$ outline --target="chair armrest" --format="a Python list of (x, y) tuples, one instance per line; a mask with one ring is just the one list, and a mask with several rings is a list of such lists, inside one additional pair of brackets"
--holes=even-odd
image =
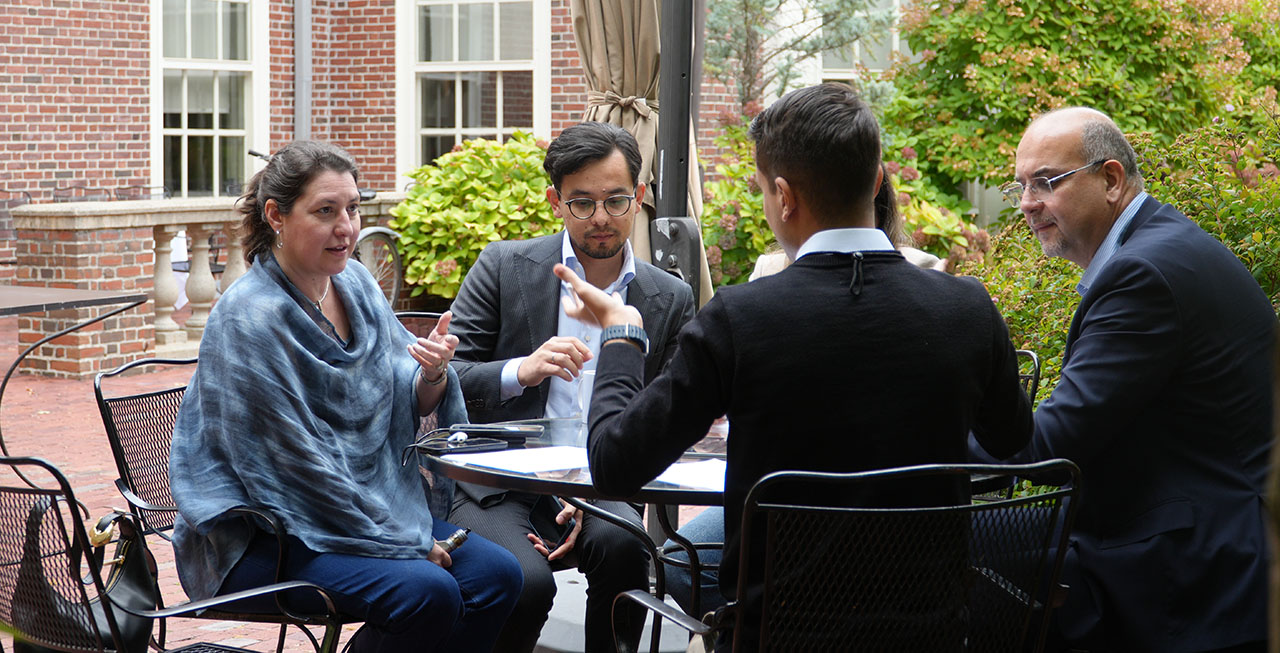
[[(173, 617), (193, 616), (202, 611), (245, 599), (270, 594), (278, 595), (284, 591), (298, 589), (314, 590), (324, 604), (327, 618), (337, 618), (337, 610), (328, 594), (323, 588), (305, 581), (288, 581), (213, 597), (208, 599), (187, 602), (176, 606), (154, 610), (136, 610), (112, 601), (113, 608), (119, 609), (134, 615), (155, 619)], [(308, 622), (311, 618), (284, 612), (286, 616), (297, 621)]]
[(615, 598), (613, 606), (615, 614), (620, 603), (626, 600), (632, 601), (655, 613), (672, 621), (677, 625), (695, 635), (705, 635), (711, 632), (712, 628), (706, 624), (688, 615), (681, 610), (670, 605), (643, 590), (631, 590), (618, 594)]
[[(286, 566), (286, 537), (287, 533), (283, 524), (272, 512), (265, 508), (253, 506), (240, 506), (230, 510), (229, 512), (257, 518), (266, 524), (269, 531), (277, 538), (277, 556), (275, 582), (273, 586), (288, 582), (284, 580), (284, 570)], [(278, 592), (274, 594), (278, 612), (291, 618), (305, 620), (285, 605), (282, 593)], [(336, 615), (328, 598), (322, 591), (326, 603), (330, 608), (330, 613)]]
[(116, 478), (115, 483), (118, 490), (130, 505), (143, 510), (157, 512), (172, 512), (177, 510), (176, 506), (163, 506), (152, 504), (141, 498), (128, 488), (122, 479)]

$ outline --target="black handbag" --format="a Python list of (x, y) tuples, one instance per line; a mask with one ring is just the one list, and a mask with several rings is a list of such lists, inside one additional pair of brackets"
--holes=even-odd
[[(118, 629), (123, 653), (145, 653), (152, 631), (153, 619), (130, 614), (117, 605), (139, 610), (155, 610), (160, 602), (155, 560), (140, 536), (132, 516), (116, 511), (100, 519), (91, 536), (92, 552), (85, 556), (86, 563), (97, 567), (102, 575), (106, 599), (112, 602), (111, 612)], [(100, 640), (108, 649), (114, 646), (111, 629), (100, 597), (91, 597), (89, 601), (94, 624), (84, 624), (82, 603), (68, 599), (52, 587), (45, 575), (41, 558), (52, 553), (40, 550), (41, 523), (47, 518), (60, 518), (57, 511), (48, 511), (52, 504), (50, 500), (40, 502), (32, 507), (27, 520), (25, 541), (16, 583), (12, 622), (18, 632), (31, 634), (57, 632), (59, 642), (84, 642), (95, 648)], [(13, 646), (14, 653), (54, 653), (52, 649), (15, 639)], [(81, 546), (74, 541), (67, 552), (73, 575), (80, 573)], [(119, 533), (111, 560), (104, 563), (103, 553), (114, 531)]]

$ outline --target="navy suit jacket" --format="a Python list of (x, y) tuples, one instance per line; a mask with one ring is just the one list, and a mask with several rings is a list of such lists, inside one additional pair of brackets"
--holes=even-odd
[(1199, 651), (1266, 639), (1267, 544), (1262, 513), (1262, 496), (1270, 446), (1271, 397), (1269, 360), (1277, 319), (1263, 291), (1235, 256), (1173, 207), (1148, 198), (1121, 237), (1121, 245), (1083, 297), (1070, 325), (1061, 378), (1051, 396), (1035, 412), (1035, 434), (1020, 460), (1069, 458), (1081, 467), (1083, 492), (1063, 580), (1071, 585), (1068, 601), (1056, 614), (1061, 631), (1072, 643), (1097, 651)]

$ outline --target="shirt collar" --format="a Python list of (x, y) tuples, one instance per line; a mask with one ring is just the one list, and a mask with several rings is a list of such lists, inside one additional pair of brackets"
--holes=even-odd
[[(622, 251), (623, 259), (619, 277), (614, 282), (604, 289), (608, 293), (619, 291), (627, 286), (635, 277), (635, 264), (632, 247), (628, 237), (624, 242)], [(561, 262), (572, 270), (580, 277), (585, 279), (586, 275), (571, 244), (567, 231), (564, 231), (562, 239), (562, 258)], [(569, 286), (561, 282), (566, 288)]]
[(886, 235), (881, 230), (873, 228), (839, 228), (823, 230), (815, 233), (798, 249), (796, 257), (797, 260), (805, 255), (820, 252), (849, 253), (861, 251), (896, 251)]
[(1078, 294), (1083, 295), (1087, 292), (1102, 270), (1113, 256), (1120, 246), (1120, 238), (1126, 231), (1138, 209), (1145, 201), (1148, 196), (1147, 192), (1143, 191), (1134, 197), (1121, 213), (1094, 255), (1081, 277), (1076, 287)]

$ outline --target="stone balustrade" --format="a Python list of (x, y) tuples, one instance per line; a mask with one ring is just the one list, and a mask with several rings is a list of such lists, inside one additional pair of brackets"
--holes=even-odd
[[(148, 292), (152, 299), (138, 308), (52, 341), (24, 361), (23, 371), (58, 376), (82, 378), (144, 356), (195, 357), (208, 315), (219, 293), (247, 271), (237, 232), (240, 217), (234, 210), (235, 198), (193, 198), (185, 199), (86, 202), (25, 205), (12, 211), (17, 240), (17, 267), (14, 281), (17, 285)], [(60, 310), (49, 314), (19, 317), (19, 343), (23, 346), (55, 331), (100, 314), (104, 308)], [(170, 241), (179, 230), (185, 230), (191, 244), (189, 250), (190, 269), (184, 288), (192, 310), (182, 326), (172, 318), (180, 292), (172, 266)], [(361, 206), (364, 225), (387, 223), (387, 210), (403, 199), (403, 193), (385, 193)], [(223, 233), (224, 251), (218, 258), (226, 266), (217, 279), (210, 266), (210, 235)]]

